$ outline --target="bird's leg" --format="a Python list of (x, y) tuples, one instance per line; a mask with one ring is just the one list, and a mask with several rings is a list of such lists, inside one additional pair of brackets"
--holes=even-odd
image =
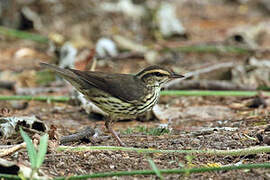
[(112, 119), (109, 117), (110, 118), (106, 119), (105, 124), (106, 127), (115, 139), (116, 139), (120, 146), (125, 146), (125, 145), (121, 140), (114, 130), (113, 131), (112, 124)]

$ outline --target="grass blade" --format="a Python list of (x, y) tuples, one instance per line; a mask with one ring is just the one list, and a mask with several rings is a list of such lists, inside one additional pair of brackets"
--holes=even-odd
[(44, 134), (40, 139), (39, 150), (37, 154), (36, 167), (39, 168), (41, 167), (39, 166), (41, 166), (43, 162), (47, 151), (48, 141), (48, 134)]
[(30, 160), (32, 170), (33, 168), (34, 170), (37, 166), (36, 167), (37, 160), (36, 162), (37, 158), (37, 153), (35, 148), (32, 142), (32, 141), (28, 135), (23, 131), (21, 127), (20, 128), (20, 133), (23, 139), (26, 144), (27, 149), (29, 158)]
[(48, 43), (49, 41), (49, 39), (48, 38), (41, 35), (27, 32), (9, 28), (1, 26), (0, 27), (0, 34), (7, 36), (18, 38), (31, 40), (39, 43)]
[[(266, 168), (270, 169), (270, 163), (264, 163), (260, 164), (248, 164), (232, 165), (217, 167), (202, 167), (196, 168), (166, 169), (160, 169), (158, 170), (164, 174), (183, 174), (188, 172), (191, 173), (200, 173), (209, 172), (228, 171), (232, 170), (249, 169), (255, 169), (262, 168), (266, 169)], [(117, 176), (117, 177), (122, 176), (127, 176), (142, 175), (146, 176), (147, 175), (153, 175), (156, 173), (152, 170), (136, 170), (134, 171), (126, 171), (106, 172), (94, 173), (83, 175), (78, 175), (62, 177), (55, 177), (54, 180), (67, 180), (65, 179), (73, 180), (78, 179), (97, 178), (105, 178)], [(9, 179), (20, 179), (20, 177), (18, 176), (6, 174), (1, 174), (0, 172), (0, 178)]]
[[(221, 171), (237, 170), (242, 169), (251, 169), (266, 168), (270, 168), (270, 163), (265, 163), (261, 164), (250, 164), (234, 165), (218, 167), (209, 167), (191, 168), (171, 169), (160, 169), (158, 170), (164, 174), (179, 174), (194, 173), (214, 172)], [(126, 171), (108, 172), (98, 173), (83, 175), (68, 176), (69, 180), (81, 179), (94, 178), (105, 178), (117, 176), (117, 177), (122, 176), (127, 176), (142, 175), (146, 176), (147, 175), (153, 175), (156, 173), (152, 170), (137, 170), (133, 171)], [(65, 180), (68, 178), (66, 177), (57, 177), (53, 180)]]
[(149, 158), (148, 161), (151, 167), (155, 173), (159, 178), (159, 179), (163, 180), (164, 179), (160, 171), (152, 159)]

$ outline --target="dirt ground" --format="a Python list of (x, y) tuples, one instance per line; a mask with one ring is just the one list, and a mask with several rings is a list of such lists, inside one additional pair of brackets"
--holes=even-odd
[[(258, 137), (265, 137), (270, 119), (270, 106), (262, 107), (252, 107), (247, 105), (256, 97), (209, 97), (175, 96), (161, 96), (159, 106), (165, 114), (161, 117), (152, 116), (150, 120), (141, 119), (116, 122), (113, 127), (119, 133), (122, 140), (129, 147), (164, 149), (201, 149), (217, 149), (221, 150), (246, 148), (261, 145), (269, 145), (270, 142), (264, 142)], [(189, 161), (186, 156), (181, 154), (154, 154), (146, 155), (133, 152), (111, 151), (69, 152), (58, 152), (55, 148), (50, 147), (41, 170), (52, 177), (115, 171), (152, 169), (147, 159), (149, 155), (159, 169), (165, 169), (187, 167), (199, 167), (215, 165), (227, 165), (270, 162), (270, 153), (245, 156), (225, 156), (203, 155), (194, 156)], [(149, 36), (145, 40), (155, 46), (177, 47), (194, 44), (225, 43), (227, 32), (234, 27), (242, 25), (256, 26), (259, 22), (268, 22), (270, 18), (270, 12), (253, 2), (246, 3), (225, 1), (208, 1), (202, 2), (192, 1), (177, 5), (177, 15), (182, 21), (188, 33), (188, 39), (164, 39), (156, 44)], [(82, 141), (66, 144), (72, 146), (86, 145), (103, 146), (114, 146), (118, 145), (106, 130), (101, 116), (86, 113), (80, 106), (68, 103), (52, 102), (24, 101), (28, 105), (24, 108), (18, 108), (23, 102), (5, 101), (0, 101), (0, 108), (9, 110), (8, 116), (30, 116), (34, 115), (44, 122), (48, 127), (55, 127), (56, 139), (49, 139), (57, 145), (61, 136), (72, 134), (88, 126), (99, 129), (103, 138), (93, 141)], [(52, 62), (57, 58), (47, 53), (47, 45), (32, 42), (32, 41), (10, 38), (0, 35), (0, 63), (1, 81), (5, 74), (22, 87), (54, 87), (53, 82), (43, 86), (37, 83), (35, 74), (30, 74), (41, 70), (38, 65), (39, 61)], [(224, 62), (234, 62), (245, 63), (248, 57), (255, 56), (265, 60), (269, 57), (269, 53), (221, 53), (175, 52), (169, 55), (170, 60), (160, 63), (184, 73)], [(77, 29), (71, 25), (83, 24), (82, 29), (86, 26), (87, 21), (80, 16), (90, 16), (92, 12), (88, 12), (87, 8), (98, 5), (95, 1), (84, 7), (85, 2), (79, 2), (73, 7), (73, 1), (66, 0), (62, 2), (66, 10), (72, 9), (72, 13), (67, 13), (54, 19), (49, 5), (43, 2), (41, 10), (44, 21), (44, 29), (39, 33), (47, 36), (46, 32), (60, 31), (55, 24), (62, 18), (63, 22), (63, 34), (71, 39)], [(239, 170), (177, 175), (164, 175), (165, 179), (257, 179), (261, 180), (270, 179), (270, 171), (266, 169), (257, 169), (253, 170)], [(134, 73), (150, 64), (144, 58), (135, 59), (109, 60), (99, 62), (96, 70), (110, 72)], [(144, 131), (139, 131), (138, 127), (157, 128), (161, 123), (167, 124), (172, 131), (159, 135), (151, 135)], [(114, 30), (125, 35), (136, 34), (128, 29), (124, 31), (127, 20), (116, 13), (112, 17), (117, 25), (111, 26), (124, 26)], [(29, 160), (25, 148), (11, 155), (4, 157), (5, 159), (26, 164)], [(98, 32), (89, 38), (90, 42), (95, 42), (96, 38), (112, 34), (111, 30), (98, 31), (98, 29), (82, 31), (86, 35), (90, 35), (94, 30)], [(57, 92), (42, 93), (38, 95), (70, 96), (69, 86), (63, 84), (62, 89)], [(23, 142), (20, 136), (15, 136), (11, 138), (1, 139), (1, 145), (10, 145)], [(16, 59), (15, 55), (18, 50), (26, 47), (34, 51), (28, 56), (21, 56)], [(157, 176), (133, 176), (131, 177), (119, 177), (110, 179), (155, 179)], [(89, 21), (89, 26), (99, 26), (98, 22), (108, 18), (103, 13), (101, 18)], [(14, 95), (15, 90), (0, 89), (0, 95)], [(218, 71), (214, 73), (206, 75), (207, 79), (221, 79)], [(9, 70), (14, 75), (21, 75), (19, 79), (8, 75)], [(268, 42), (263, 42), (260, 47), (266, 48)], [(143, 34), (148, 30), (143, 29), (138, 32)], [(129, 129), (133, 129), (132, 133), (128, 133)], [(33, 7), (40, 7), (34, 3)], [(52, 23), (47, 21), (52, 18)], [(268, 97), (264, 98), (268, 103)]]
[[(158, 136), (153, 136), (138, 132), (134, 134), (127, 135), (121, 132), (120, 138), (130, 147), (164, 149), (238, 149), (250, 147), (262, 144), (255, 138), (259, 131), (263, 131), (269, 121), (269, 109), (259, 109), (233, 110), (234, 116), (228, 119), (205, 121), (178, 118), (171, 123), (172, 133)], [(65, 176), (77, 174), (88, 174), (92, 172), (105, 172), (127, 170), (151, 169), (150, 168), (146, 155), (132, 152), (110, 151), (106, 152), (102, 151), (86, 152), (57, 152), (52, 149), (50, 149), (46, 157), (42, 170), (52, 176)], [(64, 104), (50, 104), (38, 102), (30, 102), (29, 106), (26, 110), (18, 112), (18, 115), (35, 115), (39, 117), (49, 125), (53, 124), (61, 135), (65, 135), (80, 129), (87, 125), (94, 127), (99, 126), (102, 132), (106, 131), (102, 121), (98, 121), (90, 118), (84, 112), (80, 112), (80, 108)], [(179, 168), (182, 164), (186, 167), (201, 167), (216, 163), (220, 165), (224, 165), (242, 163), (259, 163), (268, 162), (270, 158), (269, 154), (250, 155), (237, 157), (229, 156), (220, 156), (202, 155), (194, 157), (191, 162), (187, 161), (185, 155), (173, 154), (152, 154), (150, 156), (159, 168)], [(244, 179), (255, 179), (267, 179), (269, 174), (269, 170), (253, 170), (249, 171), (241, 170), (235, 171), (226, 171), (211, 173), (205, 173), (185, 175), (165, 175), (166, 179), (184, 178), (185, 179), (207, 179), (211, 178), (216, 179)], [(180, 101), (184, 99), (194, 103), (199, 103), (202, 105), (212, 105), (212, 102), (226, 107), (231, 103), (241, 100), (241, 98), (224, 98), (222, 101), (221, 98), (181, 97), (177, 97)], [(133, 121), (119, 122), (114, 125), (115, 129), (120, 130), (124, 130), (128, 127), (144, 126), (153, 127), (157, 126), (160, 122), (156, 120), (151, 122), (143, 122)], [(105, 145), (118, 146), (114, 139), (108, 138), (92, 143), (79, 142), (68, 144), (73, 146), (84, 145), (92, 146)], [(9, 160), (14, 160), (20, 162), (25, 162), (28, 158), (25, 151), (21, 151), (6, 158)], [(19, 139), (6, 139), (4, 144), (12, 144)], [(138, 179), (151, 179), (155, 176), (149, 177), (137, 176)], [(132, 179), (135, 177), (123, 177), (119, 179)], [(236, 129), (229, 130), (221, 129), (225, 127)], [(55, 111), (56, 107), (61, 107), (60, 111)], [(215, 129), (208, 130), (211, 126)]]

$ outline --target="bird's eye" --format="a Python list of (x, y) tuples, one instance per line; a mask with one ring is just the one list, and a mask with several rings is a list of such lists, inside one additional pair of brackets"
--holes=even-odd
[(156, 72), (155, 75), (159, 77), (161, 77), (165, 75), (159, 72)]

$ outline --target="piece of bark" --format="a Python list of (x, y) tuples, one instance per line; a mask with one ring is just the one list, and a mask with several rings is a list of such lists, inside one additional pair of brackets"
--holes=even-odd
[(60, 138), (60, 144), (64, 144), (69, 142), (78, 141), (84, 139), (86, 139), (94, 135), (95, 134), (95, 130), (92, 127), (88, 126), (86, 128), (81, 131), (74, 134), (68, 135), (69, 136), (64, 136)]

